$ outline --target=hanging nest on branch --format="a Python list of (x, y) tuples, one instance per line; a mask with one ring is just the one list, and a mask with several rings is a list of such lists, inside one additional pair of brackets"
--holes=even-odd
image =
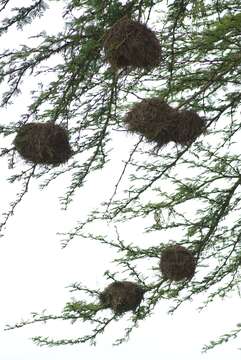
[(153, 31), (152, 31), (144, 24), (131, 20), (128, 16), (124, 16), (112, 26), (110, 30), (108, 31), (104, 41), (104, 49), (107, 61), (110, 63), (113, 68), (121, 68), (129, 66), (136, 67), (145, 68), (158, 66), (160, 64), (161, 56), (161, 51), (160, 44)]
[(195, 141), (200, 135), (206, 132), (206, 123), (204, 119), (202, 118), (196, 113), (194, 111), (182, 110), (183, 111), (178, 111), (178, 113), (176, 119), (176, 129), (174, 133), (173, 134), (173, 141), (178, 144), (185, 145), (189, 145)]
[(145, 99), (138, 103), (134, 105), (126, 115), (123, 122), (127, 125), (127, 129), (131, 132), (134, 132), (145, 137), (148, 141), (152, 142), (156, 142), (158, 148), (160, 148), (168, 143), (173, 140), (173, 135), (176, 130), (176, 121), (177, 111), (171, 107), (165, 102), (159, 98), (152, 98), (148, 99)]
[(135, 311), (139, 305), (143, 298), (144, 292), (143, 288), (137, 284), (132, 282), (126, 281), (114, 282), (107, 286), (105, 290), (100, 294), (100, 300), (101, 304), (107, 308), (111, 308), (116, 314), (121, 314), (125, 312), (130, 310)]
[(180, 111), (168, 105), (166, 102), (159, 98), (151, 98), (149, 99), (145, 99), (140, 102), (135, 104), (126, 115), (124, 119), (124, 122), (127, 126), (128, 131), (137, 133), (145, 137), (149, 142), (155, 142), (158, 148), (160, 148), (171, 141), (181, 145), (188, 145), (195, 141), (197, 137), (206, 132), (206, 121), (193, 111), (184, 110)]
[(31, 123), (23, 125), (18, 131), (14, 141), (14, 144), (18, 152), (25, 160), (33, 162), (35, 164), (39, 164), (58, 165), (67, 161), (71, 157), (72, 153), (69, 143), (68, 134), (66, 130), (60, 126), (49, 122), (50, 123)]
[(163, 250), (161, 254), (160, 265), (160, 269), (164, 277), (170, 280), (175, 281), (179, 281), (192, 278), (195, 272), (196, 262), (193, 255), (189, 250), (182, 246), (178, 245), (173, 245), (175, 246), (170, 246)]

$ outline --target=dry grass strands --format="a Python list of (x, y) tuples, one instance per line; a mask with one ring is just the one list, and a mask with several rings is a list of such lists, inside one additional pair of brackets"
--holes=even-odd
[(23, 125), (19, 130), (15, 138), (14, 143), (15, 147), (18, 152), (25, 160), (33, 162), (35, 164), (39, 164), (58, 165), (67, 161), (71, 157), (72, 153), (69, 143), (68, 139), (68, 135), (67, 131), (60, 126), (49, 122), (50, 123), (31, 123)]
[(107, 308), (111, 308), (116, 314), (121, 314), (125, 312), (130, 310), (135, 311), (139, 305), (143, 298), (144, 290), (137, 284), (132, 282), (126, 281), (122, 281), (120, 282), (114, 282), (109, 285), (100, 295), (100, 300), (102, 304)]
[(193, 254), (189, 250), (182, 246), (178, 245), (173, 245), (175, 246), (170, 246), (163, 250), (161, 254), (160, 265), (160, 269), (164, 277), (170, 280), (175, 281), (179, 281), (192, 278), (195, 272), (196, 263)]
[(124, 119), (124, 123), (126, 124), (129, 131), (144, 135), (147, 140), (151, 142), (155, 142), (159, 148), (173, 140), (173, 135), (176, 130), (176, 123), (175, 119), (176, 117), (177, 111), (171, 107), (165, 102), (159, 98), (151, 98), (149, 99), (144, 99), (139, 103), (135, 104), (132, 108), (126, 115)]
[(136, 67), (145, 68), (158, 66), (160, 64), (161, 56), (161, 51), (160, 44), (153, 31), (150, 30), (147, 26), (136, 21), (133, 21), (127, 17), (129, 16), (125, 16), (115, 23), (108, 32), (105, 38), (104, 44), (104, 48), (107, 60), (113, 68), (121, 68), (129, 66)]
[(173, 141), (178, 144), (185, 145), (189, 145), (195, 141), (200, 135), (206, 132), (205, 120), (198, 115), (198, 114), (193, 111), (183, 110), (184, 111), (179, 111), (176, 118), (176, 129), (173, 134)]

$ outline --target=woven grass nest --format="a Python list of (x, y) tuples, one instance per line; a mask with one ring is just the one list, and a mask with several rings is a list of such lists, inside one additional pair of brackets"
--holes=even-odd
[(68, 134), (66, 130), (60, 126), (52, 123), (30, 123), (22, 126), (18, 131), (14, 141), (14, 144), (18, 152), (25, 160), (33, 162), (35, 164), (39, 164), (58, 165), (67, 161), (71, 157), (72, 153), (69, 143)]
[(192, 143), (202, 134), (206, 132), (206, 127), (205, 120), (202, 118), (196, 113), (194, 111), (182, 110), (183, 111), (178, 111), (176, 118), (176, 129), (174, 133), (173, 140), (174, 141), (178, 144), (184, 145), (188, 145)]
[(107, 60), (113, 68), (121, 68), (129, 66), (136, 67), (145, 68), (158, 66), (160, 64), (161, 56), (161, 51), (160, 44), (153, 31), (149, 29), (146, 25), (132, 20), (126, 16), (117, 21), (106, 34), (104, 42), (104, 48)]
[(195, 272), (196, 263), (193, 254), (189, 250), (182, 246), (179, 245), (169, 246), (161, 252), (160, 269), (162, 273), (163, 277), (173, 281), (179, 281), (192, 278)]
[(125, 312), (130, 310), (135, 311), (139, 305), (143, 298), (144, 292), (143, 288), (137, 284), (129, 281), (119, 281), (111, 283), (108, 287), (107, 285), (106, 289), (100, 294), (100, 301), (105, 307), (110, 308), (117, 314), (121, 314)]
[(160, 98), (151, 98), (149, 99), (145, 99), (140, 102), (135, 104), (126, 115), (124, 119), (124, 123), (126, 124), (127, 128), (130, 132), (134, 132), (145, 136), (146, 139), (151, 142), (156, 142), (157, 146), (161, 147), (166, 144), (173, 140), (173, 135), (175, 132), (176, 125), (175, 118), (176, 111)]
[(140, 102), (135, 104), (129, 111), (124, 118), (124, 122), (130, 132), (134, 132), (145, 137), (147, 141), (155, 142), (157, 147), (160, 148), (173, 140), (176, 144), (186, 145), (192, 143), (200, 135), (205, 132), (205, 121), (199, 115), (192, 111), (183, 110), (183, 112), (173, 108), (160, 98), (155, 98), (145, 99)]

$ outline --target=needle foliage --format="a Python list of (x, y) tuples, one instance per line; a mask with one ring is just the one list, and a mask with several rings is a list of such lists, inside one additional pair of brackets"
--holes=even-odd
[[(37, 179), (43, 188), (68, 173), (70, 181), (63, 190), (62, 205), (66, 209), (79, 190), (83, 190), (87, 179), (95, 176), (99, 187), (99, 176), (109, 164), (114, 164), (115, 139), (121, 139), (123, 146), (129, 149), (113, 177), (114, 182), (109, 197), (63, 236), (63, 248), (78, 237), (112, 247), (117, 271), (106, 270), (107, 285), (114, 281), (130, 281), (139, 284), (144, 291), (144, 298), (137, 308), (128, 318), (128, 326), (116, 341), (118, 345), (128, 338), (133, 328), (154, 312), (156, 304), (167, 298), (170, 302), (170, 312), (175, 311), (181, 304), (202, 294), (204, 299), (202, 307), (229, 294), (240, 294), (241, 266), (241, 172), (240, 140), (241, 130), (240, 106), (241, 60), (241, 4), (239, 0), (173, 0), (169, 1), (147, 0), (128, 1), (106, 0), (34, 0), (16, 8), (15, 0), (0, 0), (1, 19), (0, 35), (4, 37), (10, 31), (30, 32), (31, 26), (48, 12), (48, 6), (63, 5), (62, 17), (64, 24), (62, 31), (54, 34), (45, 32), (31, 34), (36, 44), (32, 42), (0, 50), (0, 67), (1, 107), (12, 107), (17, 99), (22, 97), (22, 90), (29, 80), (32, 87), (31, 99), (23, 115), (0, 126), (1, 135), (5, 145), (1, 148), (1, 156), (6, 158), (11, 169), (10, 181), (22, 183), (22, 188), (2, 218), (1, 227), (2, 231), (18, 204), (31, 188), (32, 179)], [(134, 104), (150, 98), (156, 98), (181, 112), (190, 111), (205, 120), (205, 133), (190, 143), (186, 138), (179, 143), (169, 141), (164, 148), (158, 149), (143, 136), (128, 131), (124, 119)], [(83, 336), (73, 339), (34, 338), (35, 344), (52, 346), (88, 342), (94, 344), (99, 336), (115, 320), (122, 321), (123, 314), (116, 314), (102, 305), (99, 300), (102, 289), (93, 289), (75, 282), (71, 287), (78, 299), (66, 304), (61, 314), (33, 313), (31, 319), (8, 327), (9, 329), (50, 320), (60, 320), (88, 324), (86, 332)], [(114, 68), (107, 62), (104, 47), (106, 36), (115, 23), (125, 16), (148, 27), (159, 41), (161, 50), (160, 61), (155, 67), (145, 68), (132, 67)], [(68, 133), (72, 155), (68, 162), (56, 167), (25, 163), (20, 159), (12, 142), (13, 136), (23, 124), (48, 122), (62, 126)], [(163, 248), (174, 243), (189, 249), (195, 258), (196, 270), (191, 280), (174, 282), (162, 277), (158, 266)], [(94, 224), (101, 224), (111, 227), (129, 225), (131, 238), (135, 239), (136, 223), (143, 225), (143, 233), (152, 237), (152, 243), (123, 238), (120, 232), (93, 233)], [(240, 322), (234, 329), (207, 345), (205, 351), (238, 336), (241, 331)], [(145, 261), (154, 268), (151, 273), (146, 270)]]

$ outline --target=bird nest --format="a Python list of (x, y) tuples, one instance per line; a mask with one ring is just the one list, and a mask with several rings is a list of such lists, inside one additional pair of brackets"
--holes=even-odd
[(36, 164), (47, 164), (58, 165), (67, 161), (71, 157), (72, 153), (69, 143), (68, 134), (66, 130), (60, 126), (49, 122), (44, 124), (38, 123), (32, 123), (26, 124), (20, 127), (15, 138), (14, 143), (15, 147), (18, 152), (25, 160), (30, 161)]
[(126, 16), (125, 16), (116, 22), (106, 34), (104, 42), (104, 48), (107, 60), (114, 68), (121, 68), (129, 66), (136, 67), (145, 68), (158, 66), (160, 64), (161, 52), (160, 44), (153, 31), (150, 30), (146, 25), (130, 19)]
[(200, 135), (206, 132), (206, 127), (205, 120), (198, 115), (198, 114), (193, 111), (184, 110), (178, 112), (176, 120), (176, 129), (174, 133), (173, 134), (173, 141), (178, 144), (185, 145), (189, 145), (195, 141)]
[(173, 135), (176, 130), (176, 123), (175, 119), (176, 117), (177, 111), (171, 107), (165, 102), (159, 98), (151, 98), (149, 99), (145, 99), (138, 103), (134, 105), (126, 115), (124, 119), (124, 123), (126, 124), (129, 131), (137, 133), (144, 136), (147, 140), (151, 142), (155, 142), (159, 148), (173, 140)]
[(166, 102), (159, 98), (151, 98), (149, 99), (145, 99), (140, 102), (135, 104), (129, 111), (124, 118), (124, 122), (127, 126), (128, 131), (136, 133), (145, 137), (147, 141), (155, 142), (157, 148), (160, 148), (171, 141), (181, 145), (188, 145), (195, 141), (197, 137), (206, 132), (206, 127), (205, 120), (193, 111), (184, 110), (180, 111), (168, 105)]
[(135, 283), (127, 281), (114, 282), (107, 286), (105, 290), (100, 294), (100, 301), (106, 308), (110, 308), (117, 314), (121, 314), (125, 312), (130, 310), (135, 311), (139, 305), (143, 298), (144, 291), (142, 287)]
[(163, 250), (161, 254), (160, 265), (160, 269), (164, 277), (170, 280), (175, 281), (180, 281), (186, 279), (191, 279), (195, 272), (196, 262), (193, 255), (189, 250), (184, 247), (179, 245), (170, 246)]

